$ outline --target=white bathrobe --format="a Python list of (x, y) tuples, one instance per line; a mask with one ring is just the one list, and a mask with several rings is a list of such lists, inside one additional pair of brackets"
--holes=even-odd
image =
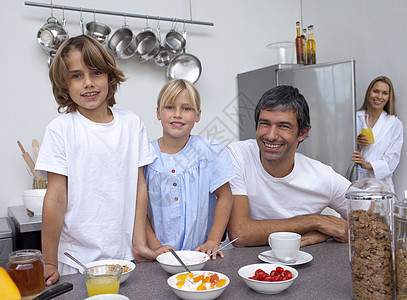
[[(382, 180), (388, 183), (394, 193), (394, 186), (392, 178), (392, 175), (399, 163), (403, 141), (403, 124), (395, 115), (389, 115), (384, 110), (372, 129), (375, 143), (362, 148), (361, 152), (367, 162), (371, 163), (373, 170), (368, 170), (358, 167), (358, 179), (367, 177)], [(361, 133), (362, 121), (365, 115), (365, 111), (357, 111), (357, 131), (358, 135)]]

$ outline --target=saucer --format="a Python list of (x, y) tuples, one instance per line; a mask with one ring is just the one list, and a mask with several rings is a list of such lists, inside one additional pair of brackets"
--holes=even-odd
[[(313, 257), (312, 255), (308, 253), (300, 250), (295, 262), (289, 263), (285, 263), (278, 260), (274, 258), (271, 258), (272, 254), (272, 250), (268, 250), (268, 251), (261, 252), (258, 256), (258, 258), (264, 262), (269, 263), (287, 265), (299, 265), (307, 263), (311, 261), (312, 261)], [(268, 257), (263, 256), (263, 255), (270, 256), (270, 258)]]

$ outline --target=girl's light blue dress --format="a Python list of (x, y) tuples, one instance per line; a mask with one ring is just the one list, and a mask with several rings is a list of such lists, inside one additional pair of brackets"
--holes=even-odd
[(234, 168), (227, 149), (218, 141), (192, 135), (184, 148), (176, 154), (161, 153), (157, 139), (152, 142), (158, 156), (156, 160), (145, 168), (145, 175), (148, 188), (149, 200), (148, 215), (154, 231), (162, 245), (170, 245), (179, 250), (192, 250), (206, 242), (208, 234), (212, 226), (216, 202), (215, 190), (232, 179), (235, 175)]

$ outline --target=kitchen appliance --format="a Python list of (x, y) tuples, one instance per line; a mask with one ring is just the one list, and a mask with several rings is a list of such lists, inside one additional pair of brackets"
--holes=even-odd
[(15, 240), (15, 250), (26, 249), (36, 249), (41, 250), (41, 239), (42, 219), (42, 215), (35, 215), (31, 217), (27, 214), (26, 206), (22, 205), (16, 206), (8, 206), (8, 215)]
[(351, 156), (356, 146), (356, 121), (354, 60), (311, 65), (278, 64), (243, 73), (237, 75), (238, 83), (239, 136), (240, 140), (251, 139), (256, 137), (254, 110), (263, 93), (273, 87), (280, 85), (291, 85), (297, 88), (307, 101), (310, 108), (311, 128), (309, 135), (299, 146), (298, 152), (329, 165), (338, 173), (353, 181), (357, 177), (355, 165), (351, 160)]
[(8, 255), (13, 251), (12, 230), (9, 223), (7, 217), (2, 217), (4, 218), (0, 218), (0, 265), (1, 267), (5, 267), (8, 261)]

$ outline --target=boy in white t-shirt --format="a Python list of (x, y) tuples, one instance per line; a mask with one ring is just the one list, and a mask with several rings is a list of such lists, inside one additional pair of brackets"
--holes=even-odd
[[(257, 135), (255, 140), (240, 141), (230, 144), (229, 148), (237, 176), (230, 181), (234, 202), (228, 228), (229, 239), (240, 238), (233, 244), (239, 247), (265, 245), (270, 233), (280, 231), (298, 232), (302, 235), (301, 246), (318, 243), (326, 240), (331, 237), (341, 242), (347, 242), (347, 222), (342, 218), (346, 219), (346, 205), (345, 194), (350, 183), (347, 179), (334, 172), (332, 168), (296, 152), (298, 146), (307, 136), (311, 127), (308, 104), (296, 88), (289, 86), (278, 86), (264, 93), (256, 108), (255, 116)], [(321, 215), (322, 210), (327, 207), (331, 207), (341, 214), (342, 219), (331, 215)]]
[(134, 112), (112, 108), (116, 102), (114, 96), (119, 84), (125, 80), (123, 72), (117, 68), (113, 56), (95, 39), (82, 35), (70, 39), (61, 45), (51, 65), (49, 74), (59, 112), (66, 112), (47, 125), (35, 170), (48, 179), (48, 186), (44, 201), (42, 225), (42, 247), (45, 270), (46, 284), (50, 285), (56, 282), (59, 276), (78, 272), (76, 264), (63, 254), (68, 252), (85, 264), (93, 261), (107, 259), (118, 259), (131, 260), (142, 257), (150, 259), (155, 258), (155, 253), (147, 247), (145, 233), (146, 215), (148, 199), (143, 167), (156, 159), (155, 151), (149, 142), (144, 124)]

